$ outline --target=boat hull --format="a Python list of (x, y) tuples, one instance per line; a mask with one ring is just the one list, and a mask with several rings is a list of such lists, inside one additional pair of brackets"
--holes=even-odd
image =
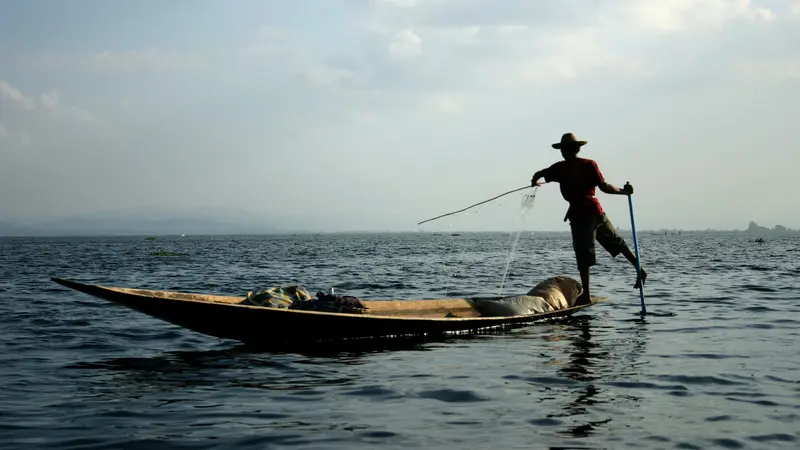
[[(350, 314), (284, 309), (254, 306), (231, 302), (232, 297), (226, 297), (109, 287), (82, 283), (52, 277), (54, 282), (77, 291), (121, 305), (150, 316), (193, 331), (218, 338), (234, 340), (250, 344), (276, 345), (352, 339), (432, 336), (455, 333), (474, 333), (563, 318), (572, 315), (577, 311), (608, 299), (604, 297), (594, 298), (591, 304), (538, 314), (506, 317), (428, 317), (410, 315), (372, 314)], [(441, 300), (418, 300), (417, 302), (444, 302)], [(374, 305), (381, 301), (370, 301)]]

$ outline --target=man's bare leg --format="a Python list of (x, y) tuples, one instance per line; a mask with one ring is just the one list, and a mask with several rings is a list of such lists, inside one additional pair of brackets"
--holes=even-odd
[(591, 298), (589, 289), (590, 283), (590, 266), (586, 265), (587, 266), (579, 266), (579, 271), (583, 290), (581, 294), (576, 301), (576, 306), (587, 304), (591, 302)]
[[(637, 261), (636, 257), (628, 246), (625, 246), (621, 253), (625, 256), (628, 261), (632, 264), (635, 269), (637, 265)], [(638, 289), (640, 286), (640, 282), (646, 282), (647, 274), (644, 267), (640, 267), (641, 269), (641, 280), (637, 275), (637, 280), (634, 286), (635, 289)]]

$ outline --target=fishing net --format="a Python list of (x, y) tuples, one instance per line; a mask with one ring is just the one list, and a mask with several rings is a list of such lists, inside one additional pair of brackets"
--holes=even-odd
[(562, 310), (575, 306), (576, 301), (582, 292), (582, 287), (578, 281), (566, 276), (555, 276), (547, 279), (538, 284), (525, 295), (512, 296), (499, 299), (478, 299), (473, 301), (473, 305), (485, 316), (506, 316), (527, 315)]
[(533, 208), (538, 187), (533, 188), (531, 192), (526, 192), (523, 196), (517, 218), (516, 231), (510, 230), (508, 248), (505, 267), (498, 291), (498, 295), (503, 295), (511, 265), (514, 258), (518, 243), (528, 214)]
[[(525, 223), (533, 208), (539, 187), (527, 185), (504, 193), (489, 199), (459, 210), (432, 218), (418, 223), (420, 225), (447, 217), (448, 228), (445, 232), (449, 238), (439, 253), (441, 270), (446, 274), (445, 295), (447, 295), (453, 279), (465, 276), (460, 271), (460, 266), (464, 264), (475, 264), (471, 261), (465, 261), (462, 256), (464, 251), (470, 252), (472, 247), (465, 247), (465, 243), (470, 242), (459, 240), (460, 233), (458, 227), (454, 227), (454, 223), (460, 223), (466, 228), (475, 224), (474, 220), (479, 214), (482, 219), (495, 218), (509, 222), (507, 230), (508, 239), (498, 253), (499, 261), (498, 268), (503, 268), (494, 282), (485, 280), (487, 272), (483, 268), (481, 284), (490, 286), (499, 280), (499, 286), (494, 289), (494, 294), (503, 295), (522, 232), (525, 227)], [(505, 197), (516, 192), (517, 196)], [(492, 202), (491, 207), (486, 204)]]

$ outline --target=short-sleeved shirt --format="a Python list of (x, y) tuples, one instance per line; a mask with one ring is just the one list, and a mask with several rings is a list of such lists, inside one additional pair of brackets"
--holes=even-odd
[(559, 183), (562, 196), (570, 205), (566, 216), (571, 219), (577, 219), (593, 215), (600, 215), (604, 212), (595, 194), (595, 188), (605, 180), (595, 161), (584, 158), (576, 158), (570, 161), (564, 160), (556, 163), (542, 171), (543, 178), (549, 182), (555, 181)]

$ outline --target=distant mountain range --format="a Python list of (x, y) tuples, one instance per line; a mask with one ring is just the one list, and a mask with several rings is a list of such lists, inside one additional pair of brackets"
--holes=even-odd
[(748, 227), (745, 231), (752, 233), (795, 233), (800, 232), (800, 230), (794, 230), (786, 227), (782, 225), (775, 225), (772, 229), (759, 225), (753, 221), (750, 221)]
[(104, 235), (157, 235), (206, 234), (262, 234), (273, 233), (279, 230), (272, 227), (255, 225), (241, 224), (219, 221), (185, 218), (153, 220), (144, 219), (124, 221), (102, 220), (65, 220), (33, 225), (23, 225), (5, 222), (0, 222), (0, 236), (74, 236), (89, 235), (93, 236)]
[[(100, 212), (60, 218), (31, 220), (0, 220), (0, 236), (8, 237), (63, 236), (97, 236), (130, 235), (155, 236), (160, 235), (247, 235), (316, 232), (324, 232), (319, 225), (310, 227), (305, 224), (316, 222), (308, 218), (263, 217), (244, 210), (217, 208), (194, 209), (181, 212), (167, 211), (150, 208), (137, 210)], [(639, 230), (639, 234), (665, 234), (669, 235), (707, 233), (782, 234), (798, 234), (800, 230), (793, 230), (780, 225), (770, 228), (760, 226), (751, 221), (745, 230), (681, 230), (677, 229)], [(537, 231), (536, 234), (568, 234), (568, 231)], [(618, 231), (624, 234), (630, 234), (630, 230), (620, 227)]]
[(132, 211), (117, 211), (101, 212), (62, 218), (30, 220), (0, 220), (0, 236), (74, 236), (129, 235), (234, 234), (265, 234), (282, 232), (282, 228), (272, 224), (267, 220), (254, 215), (246, 211), (216, 210), (198, 210), (179, 213), (162, 212), (152, 209)]

